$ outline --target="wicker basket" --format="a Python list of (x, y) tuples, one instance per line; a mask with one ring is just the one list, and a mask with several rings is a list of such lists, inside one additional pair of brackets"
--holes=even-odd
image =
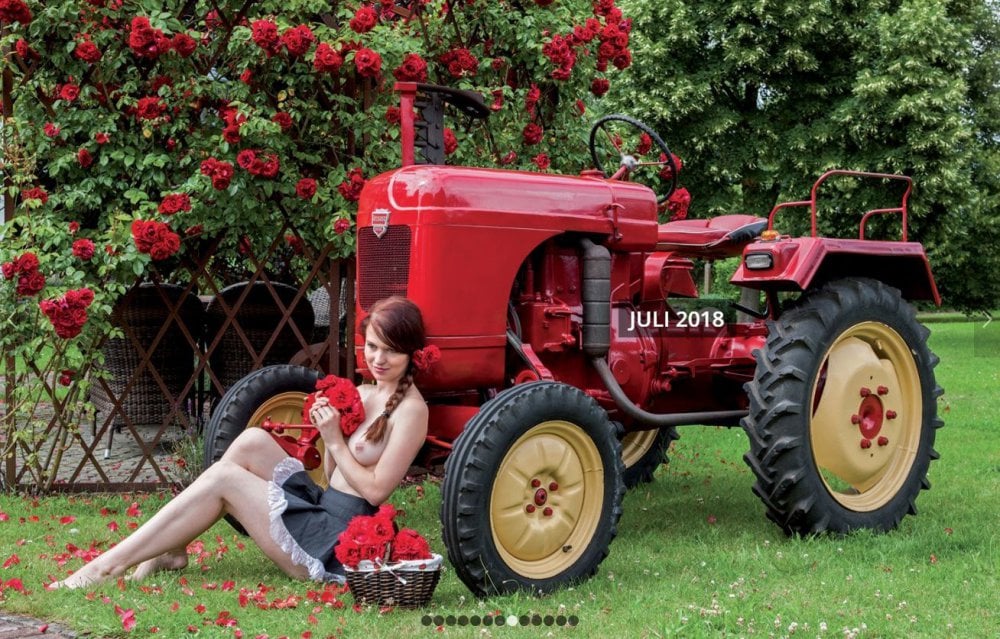
[(386, 565), (377, 566), (369, 561), (362, 561), (357, 569), (345, 567), (346, 579), (351, 592), (358, 603), (367, 603), (404, 608), (418, 608), (426, 606), (429, 602), (440, 577), (443, 559), (440, 555), (434, 554), (432, 559), (404, 561)]

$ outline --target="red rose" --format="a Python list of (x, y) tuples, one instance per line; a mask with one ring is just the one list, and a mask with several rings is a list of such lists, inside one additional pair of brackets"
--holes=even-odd
[(536, 123), (529, 123), (524, 128), (522, 134), (524, 143), (527, 145), (535, 145), (542, 141), (544, 133), (544, 131), (542, 127)]
[(157, 241), (152, 245), (149, 253), (152, 259), (157, 261), (167, 259), (175, 254), (180, 249), (180, 239), (178, 235), (164, 226), (161, 234)]
[(339, 52), (326, 43), (320, 43), (317, 47), (314, 55), (313, 64), (314, 69), (318, 72), (325, 72), (334, 73), (338, 72), (343, 63), (343, 58)]
[(249, 69), (245, 69), (240, 76), (240, 81), (245, 84), (250, 85), (252, 81), (253, 77), (253, 72)]
[(344, 198), (350, 201), (357, 201), (360, 197), (361, 191), (366, 181), (363, 176), (361, 168), (354, 167), (349, 171), (347, 180), (338, 185), (338, 191)]
[(356, 51), (354, 59), (356, 70), (360, 76), (374, 78), (379, 76), (381, 72), (382, 59), (378, 53), (367, 48), (362, 47)]
[(167, 106), (161, 102), (160, 96), (150, 96), (142, 98), (137, 101), (135, 114), (137, 119), (144, 119), (151, 120), (160, 117), (166, 111)]
[(156, 58), (160, 55), (166, 53), (171, 48), (171, 41), (163, 34), (162, 30), (152, 28), (148, 18), (140, 15), (132, 19), (130, 27), (128, 45), (135, 55), (144, 58)]
[(285, 30), (281, 37), (281, 41), (293, 57), (303, 56), (308, 50), (316, 39), (309, 27), (303, 24), (295, 27), (291, 27)]
[(15, 42), (15, 50), (20, 57), (25, 60), (39, 59), (40, 56), (22, 37)]
[(530, 88), (527, 93), (525, 99), (525, 109), (529, 114), (534, 115), (537, 104), (541, 97), (541, 92), (536, 84), (532, 83)]
[(550, 166), (550, 160), (546, 153), (540, 153), (532, 159), (533, 163), (542, 171), (547, 170)]
[(352, 30), (359, 34), (368, 32), (376, 26), (378, 18), (377, 14), (373, 8), (364, 4), (361, 8), (359, 8), (349, 22), (349, 25)]
[(256, 159), (256, 151), (250, 149), (246, 149), (238, 152), (236, 159), (237, 165), (246, 170), (250, 168), (250, 167)]
[(86, 288), (68, 290), (65, 295), (59, 298), (39, 301), (39, 306), (55, 329), (57, 335), (62, 338), (67, 339), (77, 336), (88, 319), (86, 310), (93, 301), (94, 295), (90, 289)]
[(304, 251), (304, 243), (301, 238), (293, 234), (287, 234), (285, 237), (286, 242), (289, 246), (295, 255), (302, 255)]
[[(663, 167), (660, 171), (659, 175), (664, 180), (672, 180), (674, 175), (672, 166), (667, 161), (666, 154), (660, 153), (658, 162), (663, 163)], [(674, 154), (671, 154), (673, 161), (677, 168), (678, 173), (683, 169), (683, 163), (681, 158)]]
[(356, 387), (350, 380), (332, 375), (319, 379), (316, 385), (317, 392), (307, 396), (302, 408), (302, 418), (304, 423), (311, 423), (309, 412), (318, 396), (322, 395), (328, 399), (331, 406), (340, 412), (340, 427), (346, 437), (350, 437), (364, 421), (365, 413)]
[(23, 272), (19, 277), (15, 293), (20, 296), (32, 296), (44, 289), (47, 280), (39, 270), (33, 270), (28, 272)]
[(350, 229), (351, 223), (348, 219), (338, 219), (334, 224), (334, 232), (339, 235), (344, 233)]
[(87, 63), (96, 63), (102, 57), (102, 53), (94, 43), (89, 40), (78, 42), (74, 50), (75, 57)]
[(443, 133), (445, 153), (449, 155), (453, 154), (458, 148), (458, 141), (452, 129), (445, 127)]
[(401, 112), (399, 108), (395, 106), (391, 106), (387, 108), (385, 118), (386, 122), (390, 124), (398, 125), (401, 120)]
[(303, 199), (308, 200), (314, 196), (317, 190), (317, 183), (315, 179), (311, 178), (301, 178), (297, 183), (295, 188), (297, 196)]
[(72, 254), (81, 260), (88, 261), (93, 257), (95, 250), (95, 245), (91, 239), (81, 239), (75, 240), (72, 245)]
[(424, 82), (428, 79), (427, 68), (427, 64), (419, 54), (414, 53), (410, 53), (405, 56), (401, 65), (393, 70), (393, 76), (400, 81)]
[(456, 78), (460, 78), (467, 75), (472, 76), (476, 75), (479, 63), (478, 59), (466, 48), (454, 48), (438, 57), (439, 61), (447, 67), (450, 75)]
[(24, 26), (28, 25), (32, 20), (32, 13), (23, 0), (3, 0), (0, 4), (0, 23), (5, 24), (9, 24), (17, 22)]
[(110, 140), (110, 135), (104, 132), (99, 132), (94, 134), (94, 139), (96, 143), (102, 145), (108, 143)]
[(46, 122), (43, 127), (43, 131), (47, 137), (53, 138), (58, 136), (61, 131), (60, 127), (51, 122)]
[(284, 131), (289, 130), (293, 125), (293, 121), (290, 115), (286, 112), (277, 112), (272, 116), (271, 120), (279, 125), (280, 128)]
[(76, 234), (79, 230), (80, 226), (78, 222), (74, 221), (73, 221), (68, 224), (68, 229), (71, 235), (72, 234)]
[(667, 201), (667, 209), (670, 213), (670, 221), (686, 219), (691, 201), (691, 197), (689, 192), (685, 187), (681, 187), (674, 190)]
[(164, 215), (173, 215), (179, 212), (191, 210), (190, 197), (185, 193), (178, 193), (174, 194), (167, 194), (158, 206), (158, 212)]
[(58, 383), (63, 386), (68, 386), (70, 385), (75, 374), (75, 371), (68, 369), (64, 369), (60, 374), (58, 379)]
[(643, 155), (647, 153), (651, 150), (652, 146), (652, 139), (650, 135), (644, 132), (640, 137), (640, 141), (636, 149), (636, 155)]
[(46, 204), (48, 201), (48, 194), (42, 187), (32, 187), (21, 192), (21, 196), (23, 201), (34, 200), (39, 200), (42, 204)]
[(582, 100), (578, 99), (575, 102), (575, 107), (576, 111), (579, 116), (583, 116), (586, 111), (586, 105)]
[(591, 83), (590, 92), (598, 97), (600, 97), (607, 93), (610, 87), (610, 81), (604, 78), (595, 78)]
[(278, 53), (280, 49), (280, 43), (277, 25), (273, 22), (269, 20), (257, 20), (251, 23), (252, 40), (270, 57)]
[(68, 83), (61, 86), (59, 90), (59, 98), (67, 102), (73, 102), (79, 95), (80, 89), (76, 84)]
[(78, 162), (84, 169), (89, 168), (92, 164), (94, 159), (91, 153), (85, 148), (80, 148), (77, 153), (77, 158)]
[(412, 560), (431, 559), (432, 555), (429, 544), (426, 539), (413, 529), (403, 528), (394, 537), (391, 547), (390, 562), (394, 562)]
[(210, 157), (201, 163), (200, 168), (201, 173), (211, 178), (213, 188), (220, 190), (224, 190), (229, 187), (234, 172), (233, 165), (228, 162), (218, 160), (214, 157)]
[(176, 33), (171, 40), (172, 48), (182, 57), (186, 58), (193, 54), (198, 45), (197, 41), (186, 33)]

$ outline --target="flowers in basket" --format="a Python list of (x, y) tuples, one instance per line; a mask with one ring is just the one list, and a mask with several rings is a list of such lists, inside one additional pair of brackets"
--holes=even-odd
[(340, 536), (334, 551), (337, 558), (344, 566), (349, 589), (357, 602), (408, 608), (422, 607), (429, 602), (441, 574), (442, 557), (431, 552), (428, 542), (415, 530), (397, 527), (394, 520), (397, 513), (392, 505), (383, 505), (375, 515), (354, 517)]
[(426, 539), (415, 530), (407, 528), (399, 529), (395, 521), (398, 511), (390, 504), (383, 504), (374, 515), (367, 516), (363, 515), (355, 516), (338, 538), (338, 543), (335, 549), (335, 557), (349, 570), (375, 570), (385, 567), (392, 567), (407, 561), (407, 568), (420, 568), (421, 564), (433, 561), (435, 558)]

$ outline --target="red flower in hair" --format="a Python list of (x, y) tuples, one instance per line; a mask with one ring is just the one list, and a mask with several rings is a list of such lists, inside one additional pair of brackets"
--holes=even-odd
[(441, 353), (439, 348), (433, 344), (422, 349), (415, 350), (412, 356), (412, 362), (414, 367), (419, 371), (424, 371), (428, 369), (441, 358)]

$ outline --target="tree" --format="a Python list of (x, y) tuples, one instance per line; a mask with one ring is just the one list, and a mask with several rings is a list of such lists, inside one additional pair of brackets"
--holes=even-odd
[[(684, 182), (692, 194), (692, 211), (703, 216), (736, 211), (764, 214), (779, 200), (802, 200), (815, 178), (831, 167), (901, 173), (914, 177), (915, 189), (910, 202), (912, 238), (926, 243), (947, 304), (966, 309), (1000, 302), (1000, 286), (990, 274), (1000, 264), (991, 252), (970, 250), (974, 245), (998, 239), (993, 195), (1000, 184), (995, 170), (998, 117), (996, 90), (1000, 77), (996, 51), (999, 12), (986, 1), (913, 0), (868, 2), (803, 0), (645, 3), (632, 0), (623, 4), (635, 20), (633, 44), (636, 56), (643, 60), (620, 84), (625, 85), (614, 97), (618, 106), (656, 125), (685, 162)], [(848, 234), (858, 221), (834, 206), (823, 230)], [(846, 185), (833, 190), (857, 205), (871, 197)]]

